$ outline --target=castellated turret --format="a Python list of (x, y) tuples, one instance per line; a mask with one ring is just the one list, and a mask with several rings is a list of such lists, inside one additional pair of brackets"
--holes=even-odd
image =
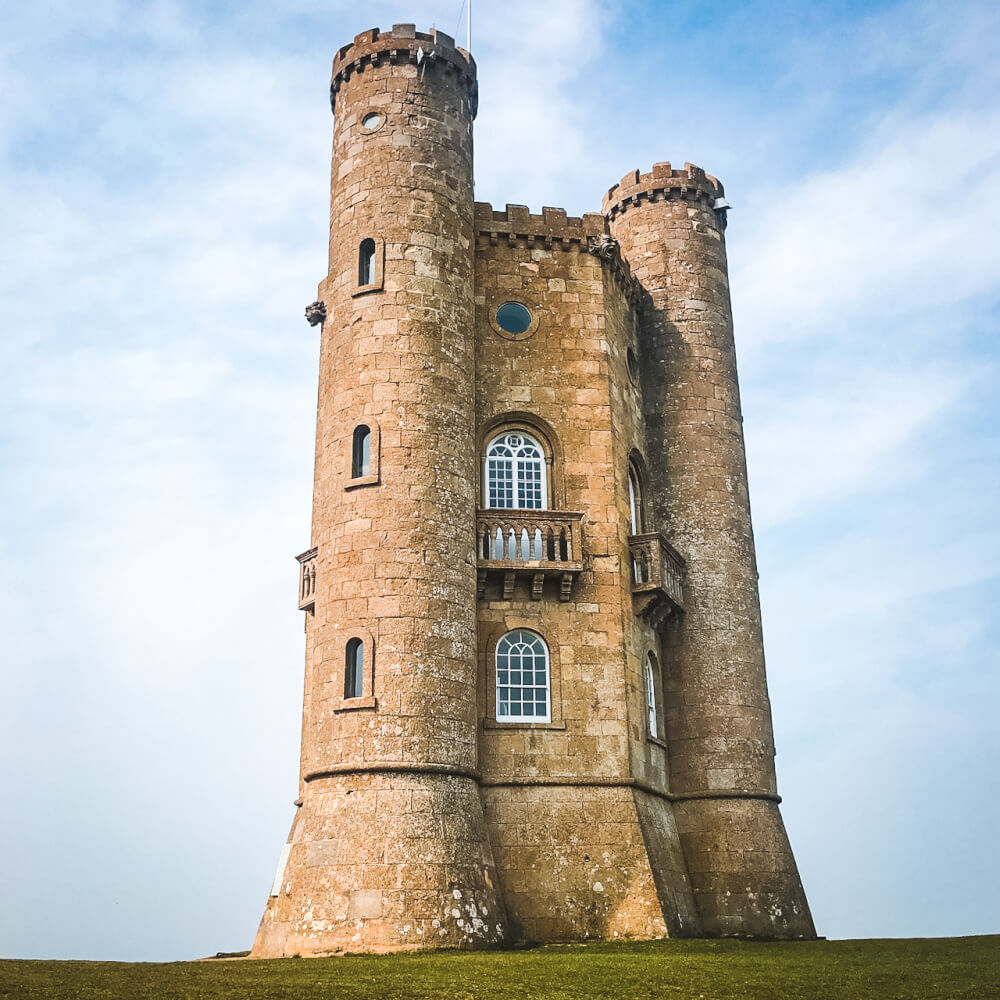
[(306, 661), (299, 798), (252, 954), (261, 957), (436, 947), (495, 947), (522, 941), (713, 935), (811, 937), (815, 934), (778, 810), (725, 259), (723, 189), (696, 167), (631, 175), (605, 197), (604, 212), (571, 219), (561, 210), (473, 204), (472, 131), (477, 95), (475, 62), (446, 35), (397, 24), (391, 32), (367, 31), (336, 53), (333, 69), (334, 134), (329, 271), (306, 315), (321, 331), (312, 547), (300, 558), (299, 604), (306, 616)]
[(649, 473), (650, 514), (687, 561), (684, 621), (663, 634), (663, 679), (674, 810), (703, 933), (774, 937), (811, 937), (816, 934), (778, 808), (770, 710), (765, 677), (762, 633), (724, 235), (728, 207), (720, 182), (688, 163), (682, 171), (660, 162), (647, 174), (631, 173), (605, 195), (603, 211), (645, 295), (639, 327), (643, 408)]

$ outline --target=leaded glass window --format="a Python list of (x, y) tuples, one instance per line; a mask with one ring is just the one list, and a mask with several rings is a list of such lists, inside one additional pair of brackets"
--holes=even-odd
[(542, 637), (528, 630), (518, 629), (505, 634), (499, 641), (496, 648), (496, 720), (508, 722), (550, 722), (551, 718), (549, 651)]
[(486, 504), (487, 508), (532, 509), (542, 510), (547, 508), (546, 472), (544, 452), (536, 440), (521, 432), (512, 431), (503, 434), (493, 440), (487, 449), (485, 462)]

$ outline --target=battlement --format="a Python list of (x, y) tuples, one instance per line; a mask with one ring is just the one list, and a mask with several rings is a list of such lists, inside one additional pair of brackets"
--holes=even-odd
[(476, 234), (480, 240), (494, 246), (502, 241), (513, 246), (521, 240), (529, 245), (540, 244), (546, 248), (589, 253), (609, 267), (625, 295), (635, 308), (639, 308), (642, 290), (629, 265), (621, 253), (617, 242), (609, 236), (605, 218), (597, 213), (587, 213), (580, 217), (569, 217), (564, 209), (543, 206), (542, 214), (532, 214), (525, 205), (507, 204), (503, 211), (494, 210), (490, 203), (476, 202), (474, 225)]
[(597, 213), (588, 213), (581, 217), (569, 217), (564, 209), (543, 207), (541, 214), (532, 214), (525, 205), (507, 204), (503, 211), (496, 211), (490, 203), (475, 202), (475, 230), (478, 235), (489, 237), (493, 243), (501, 237), (512, 242), (518, 239), (541, 242), (547, 245), (559, 245), (566, 249), (577, 247), (587, 248), (588, 238), (604, 235), (607, 231), (604, 217)]
[(602, 210), (605, 218), (612, 219), (644, 200), (654, 201), (670, 198), (689, 198), (693, 200), (705, 200), (712, 204), (724, 195), (723, 185), (717, 179), (700, 168), (689, 163), (681, 170), (672, 169), (670, 162), (655, 163), (649, 173), (641, 174), (637, 169), (625, 175), (619, 183), (612, 186), (604, 196)]
[(354, 73), (363, 72), (365, 68), (387, 62), (394, 65), (408, 63), (424, 67), (437, 66), (447, 73), (455, 73), (464, 80), (468, 88), (474, 118), (478, 103), (478, 89), (475, 61), (467, 50), (456, 45), (454, 38), (442, 31), (418, 32), (413, 24), (395, 24), (390, 32), (382, 32), (379, 28), (370, 29), (357, 35), (352, 42), (339, 49), (334, 58), (331, 85), (331, 108), (341, 84)]

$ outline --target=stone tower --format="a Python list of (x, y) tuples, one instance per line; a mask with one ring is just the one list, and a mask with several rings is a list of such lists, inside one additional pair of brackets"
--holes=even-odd
[(666, 726), (675, 814), (704, 933), (761, 936), (814, 936), (811, 918), (778, 808), (770, 708), (766, 686), (755, 552), (751, 522), (724, 233), (727, 212), (721, 183), (690, 164), (681, 171), (661, 162), (648, 174), (630, 173), (604, 197), (604, 214), (647, 297), (639, 329), (652, 513), (687, 560), (684, 622), (664, 634)]
[[(390, 35), (368, 30), (336, 54), (333, 72), (334, 135), (329, 272), (319, 291), (328, 318), (322, 325), (313, 526), (315, 589), (306, 617), (307, 650), (300, 789), (283, 891), (272, 898), (255, 945), (255, 954), (305, 954), (426, 944), (500, 943), (508, 930), (476, 781), (475, 508), (472, 132), (476, 98), (475, 64), (443, 34), (417, 35), (411, 26), (397, 26)], [(353, 691), (344, 686), (347, 659), (356, 670)]]
[(300, 556), (299, 606), (306, 612), (306, 664), (298, 808), (252, 953), (260, 957), (430, 947), (489, 947), (517, 941), (680, 935), (815, 936), (778, 809), (726, 271), (722, 186), (694, 167), (631, 175), (605, 198), (604, 213), (570, 219), (563, 210), (473, 204), (472, 131), (477, 91), (475, 63), (449, 36), (398, 25), (363, 33), (335, 55), (331, 93), (335, 114), (329, 272), (306, 316), (321, 332), (312, 548)]

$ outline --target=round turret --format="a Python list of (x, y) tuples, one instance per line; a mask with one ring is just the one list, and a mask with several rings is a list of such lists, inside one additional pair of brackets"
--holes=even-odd
[(475, 63), (448, 35), (396, 24), (391, 32), (366, 31), (335, 55), (331, 90), (335, 118), (331, 202), (329, 274), (319, 290), (327, 314), (322, 329), (313, 528), (315, 596), (308, 618), (300, 809), (289, 839), (288, 860), (258, 934), (254, 955), (316, 954), (334, 951), (495, 945), (506, 939), (507, 927), (476, 783), (475, 508), (472, 127), (476, 101)]
[(658, 525), (687, 562), (684, 617), (664, 640), (666, 671), (665, 695), (672, 792), (677, 796), (676, 816), (705, 933), (792, 937), (816, 935), (777, 806), (771, 719), (765, 676), (755, 554), (751, 523), (724, 234), (727, 205), (721, 183), (690, 163), (680, 171), (663, 162), (644, 175), (633, 171), (607, 193), (602, 206), (612, 232), (648, 297), (640, 328), (643, 405), (646, 420), (652, 507)]

